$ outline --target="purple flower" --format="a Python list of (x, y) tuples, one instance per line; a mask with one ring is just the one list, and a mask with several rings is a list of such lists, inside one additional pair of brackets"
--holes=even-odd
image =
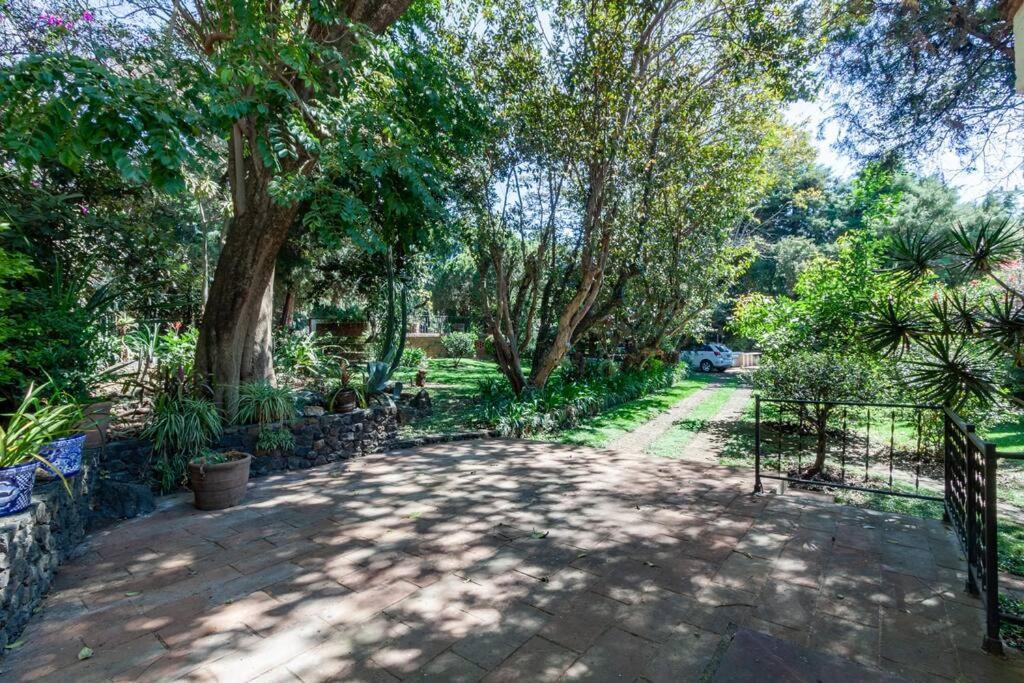
[(87, 22), (92, 22), (95, 18), (93, 13), (89, 10), (85, 10), (81, 15), (81, 19)]
[(78, 204), (78, 208), (80, 212), (80, 213), (84, 215), (87, 214), (89, 210), (87, 204), (83, 203)]

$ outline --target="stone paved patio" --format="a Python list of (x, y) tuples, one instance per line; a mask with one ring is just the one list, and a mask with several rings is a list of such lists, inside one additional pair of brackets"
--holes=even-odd
[[(3, 681), (179, 680), (270, 681), (518, 680), (685, 681), (713, 678), (721, 662), (750, 662), (750, 680), (758, 679), (759, 658), (729, 650), (736, 628), (763, 653), (792, 646), (829, 659), (829, 672), (858, 664), (914, 680), (1024, 681), (1020, 657), (996, 658), (981, 653), (980, 604), (962, 593), (964, 563), (942, 524), (835, 505), (806, 495), (752, 497), (750, 474), (676, 460), (540, 443), (493, 440), (424, 447), (257, 481), (243, 506), (218, 513), (197, 512), (180, 496), (155, 515), (94, 534), (83, 557), (65, 566), (44, 608), (0, 667)], [(813, 657), (796, 656), (789, 680), (802, 680), (800, 665)], [(79, 662), (83, 645), (94, 654)], [(758, 639), (758, 631), (781, 641)]]

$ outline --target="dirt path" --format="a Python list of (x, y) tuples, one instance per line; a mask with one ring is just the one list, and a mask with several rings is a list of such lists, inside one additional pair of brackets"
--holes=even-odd
[(718, 375), (712, 377), (710, 382), (669, 409), (635, 429), (607, 444), (607, 448), (623, 452), (634, 453), (641, 453), (660, 436), (673, 426), (675, 421), (685, 417), (690, 412), (713, 392), (725, 384), (728, 375)]
[(686, 459), (704, 463), (717, 464), (719, 455), (724, 446), (727, 430), (715, 427), (733, 424), (741, 418), (743, 412), (751, 398), (752, 390), (748, 387), (740, 387), (731, 395), (729, 399), (685, 447), (683, 457)]

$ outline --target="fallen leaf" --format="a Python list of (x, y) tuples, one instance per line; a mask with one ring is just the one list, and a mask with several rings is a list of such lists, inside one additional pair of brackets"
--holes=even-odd
[(659, 567), (656, 564), (646, 560), (642, 562), (644, 563), (643, 564), (649, 567)]
[(93, 657), (93, 650), (88, 647), (83, 647), (78, 654), (78, 659), (79, 661), (87, 659)]
[(127, 597), (131, 597), (136, 596), (141, 594), (141, 592), (139, 591), (128, 591), (130, 592), (126, 592), (123, 594)]
[(534, 539), (539, 539), (547, 537), (549, 532), (548, 530), (540, 531), (534, 530), (531, 535)]
[(13, 650), (18, 649), (25, 644), (25, 639), (19, 639), (14, 642), (9, 644), (4, 647), (8, 650)]
[(409, 514), (408, 517), (411, 519), (416, 519), (420, 517), (422, 513), (423, 512), (417, 511)]

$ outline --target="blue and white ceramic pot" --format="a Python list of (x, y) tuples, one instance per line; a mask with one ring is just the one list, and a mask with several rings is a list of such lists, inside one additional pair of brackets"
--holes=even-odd
[(58, 439), (40, 449), (40, 454), (50, 462), (65, 478), (75, 476), (81, 471), (83, 447), (86, 440), (86, 433), (82, 433)]
[(33, 460), (30, 462), (0, 469), (0, 517), (16, 514), (26, 509), (31, 501), (32, 490), (34, 485), (37, 466), (37, 462)]

